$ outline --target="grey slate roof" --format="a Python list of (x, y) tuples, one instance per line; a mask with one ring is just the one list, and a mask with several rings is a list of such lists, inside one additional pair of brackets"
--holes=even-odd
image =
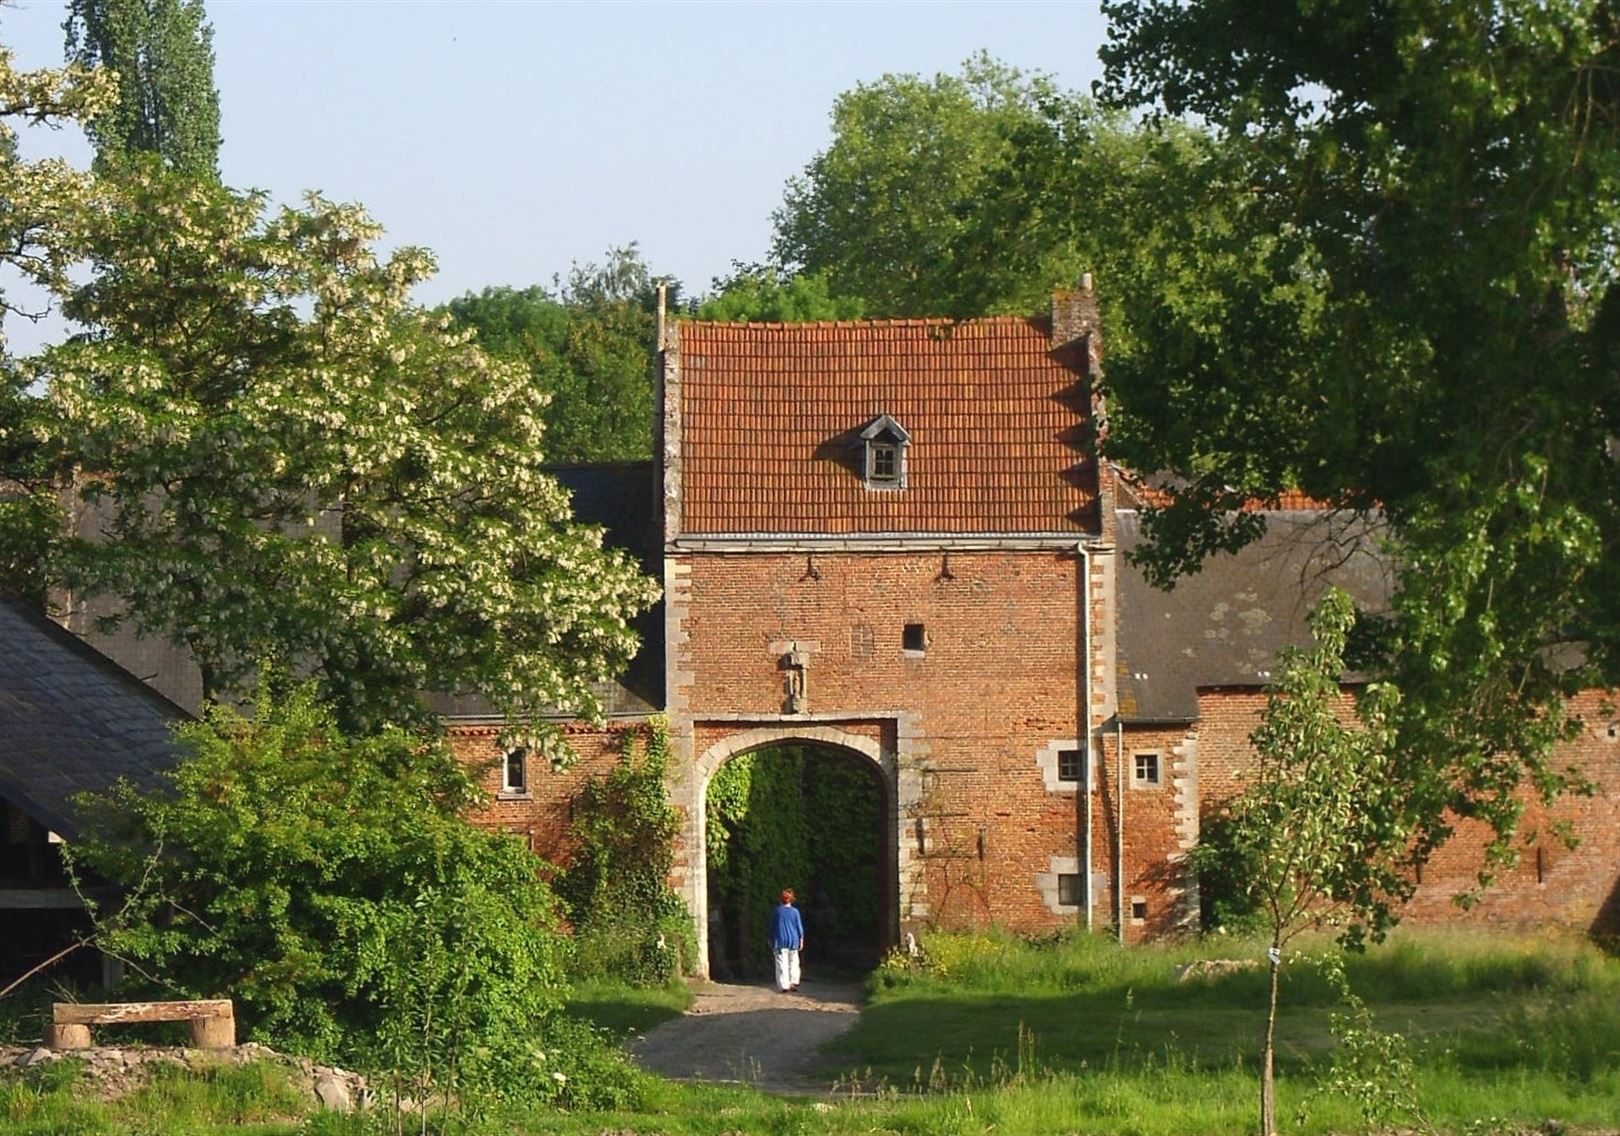
[(73, 797), (85, 791), (105, 791), (122, 777), (144, 790), (161, 785), (163, 772), (174, 767), (179, 755), (170, 724), (186, 713), (38, 612), (17, 601), (0, 598), (0, 795), (44, 826), (70, 839), (80, 834)]
[(1278, 651), (1287, 645), (1309, 645), (1307, 618), (1311, 607), (1329, 582), (1344, 588), (1364, 609), (1385, 611), (1393, 585), (1391, 566), (1381, 555), (1366, 522), (1335, 514), (1300, 511), (1268, 512), (1266, 535), (1237, 553), (1210, 557), (1197, 575), (1180, 579), (1169, 593), (1152, 587), (1126, 556), (1144, 543), (1138, 512), (1121, 509), (1118, 516), (1118, 685), (1120, 718), (1136, 722), (1190, 722), (1198, 717), (1197, 690), (1202, 687), (1263, 687), (1269, 682)]

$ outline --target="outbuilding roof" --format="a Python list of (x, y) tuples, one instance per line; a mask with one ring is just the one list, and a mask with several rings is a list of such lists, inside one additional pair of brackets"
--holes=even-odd
[(1191, 722), (1199, 717), (1197, 690), (1214, 687), (1264, 687), (1270, 683), (1279, 650), (1287, 646), (1308, 646), (1311, 641), (1307, 620), (1314, 603), (1330, 583), (1345, 589), (1363, 609), (1385, 612), (1393, 587), (1392, 564), (1380, 554), (1368, 521), (1350, 514), (1321, 510), (1267, 511), (1265, 535), (1237, 552), (1210, 556), (1197, 574), (1180, 578), (1169, 592), (1153, 587), (1128, 557), (1144, 543), (1139, 513), (1125, 508), (1117, 513), (1119, 554), (1117, 642), (1119, 717), (1136, 722)]
[(187, 716), (184, 711), (44, 616), (16, 600), (0, 599), (0, 795), (44, 826), (70, 839), (80, 834), (75, 797), (84, 792), (104, 792), (122, 778), (143, 790), (155, 789), (179, 759), (171, 724)]
[[(928, 319), (776, 324), (682, 321), (675, 327), (679, 366), (681, 533), (689, 535), (1074, 533), (1096, 530), (1097, 478), (1090, 451), (1091, 393), (1083, 340), (1053, 349), (1049, 319), (996, 317), (963, 321)], [(904, 490), (875, 493), (862, 482), (861, 432), (884, 414), (903, 425), (909, 440)]]

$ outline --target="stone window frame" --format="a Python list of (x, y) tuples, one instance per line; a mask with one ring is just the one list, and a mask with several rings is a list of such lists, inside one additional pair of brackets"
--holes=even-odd
[[(1130, 784), (1133, 789), (1153, 790), (1162, 788), (1165, 783), (1163, 753), (1159, 750), (1132, 751), (1132, 762)], [(1152, 774), (1151, 778), (1142, 776), (1143, 759), (1152, 759)]]
[(1055, 915), (1073, 917), (1077, 910), (1083, 909), (1083, 905), (1064, 905), (1059, 902), (1060, 880), (1063, 876), (1078, 875), (1084, 871), (1077, 857), (1051, 856), (1048, 860), (1047, 870), (1035, 872), (1034, 883), (1045, 907)]
[[(1078, 738), (1050, 739), (1038, 749), (1035, 755), (1035, 763), (1041, 771), (1046, 790), (1051, 793), (1071, 794), (1081, 791), (1089, 781), (1095, 786), (1095, 770), (1086, 748)], [(1060, 754), (1066, 750), (1079, 750), (1082, 756), (1086, 777), (1074, 780), (1063, 780), (1059, 774)]]

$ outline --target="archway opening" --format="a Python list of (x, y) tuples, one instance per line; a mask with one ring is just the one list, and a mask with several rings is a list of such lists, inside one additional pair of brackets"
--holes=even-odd
[(807, 972), (864, 972), (877, 964), (885, 944), (886, 894), (891, 890), (884, 864), (886, 792), (881, 772), (869, 759), (834, 746), (784, 742), (740, 754), (723, 764), (710, 780), (705, 801), (706, 819), (709, 973), (721, 980), (754, 980), (772, 972), (767, 941), (769, 920), (782, 888), (793, 888), (806, 926), (804, 960)]

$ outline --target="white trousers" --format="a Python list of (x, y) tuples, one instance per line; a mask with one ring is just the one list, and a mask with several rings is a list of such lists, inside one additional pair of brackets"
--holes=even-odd
[(785, 992), (800, 984), (800, 952), (795, 949), (778, 949), (774, 951), (775, 979), (779, 991)]

